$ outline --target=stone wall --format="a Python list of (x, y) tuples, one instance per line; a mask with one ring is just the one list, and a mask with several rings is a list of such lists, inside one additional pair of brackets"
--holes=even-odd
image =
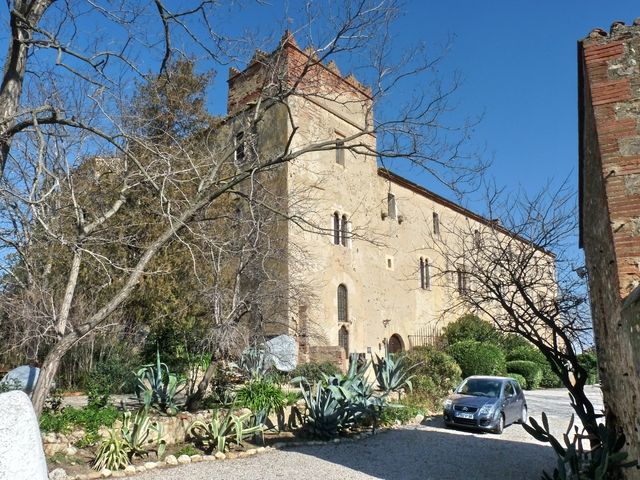
[[(623, 310), (623, 300), (640, 281), (640, 232), (637, 227), (640, 214), (640, 190), (637, 185), (640, 172), (640, 76), (638, 52), (640, 48), (640, 27), (615, 23), (609, 34), (601, 30), (595, 30), (579, 44), (580, 166), (581, 244), (584, 248), (588, 272), (593, 322), (608, 425), (624, 433), (627, 440), (627, 449), (633, 459), (640, 459), (640, 439), (638, 425), (640, 414), (640, 366), (636, 360), (639, 334), (634, 314), (636, 302), (628, 299)], [(640, 469), (626, 470), (627, 478), (640, 478)]]

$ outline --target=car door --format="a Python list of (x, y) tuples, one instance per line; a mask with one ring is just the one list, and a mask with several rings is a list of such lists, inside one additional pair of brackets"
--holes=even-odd
[(518, 411), (517, 396), (514, 387), (510, 382), (506, 381), (504, 389), (504, 407), (503, 411), (505, 416), (505, 424), (510, 424), (517, 420)]

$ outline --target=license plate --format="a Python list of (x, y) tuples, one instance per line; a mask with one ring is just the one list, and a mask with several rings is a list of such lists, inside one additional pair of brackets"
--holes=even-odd
[(474, 418), (474, 414), (472, 413), (465, 413), (457, 412), (455, 413), (456, 417), (466, 419), (472, 419)]

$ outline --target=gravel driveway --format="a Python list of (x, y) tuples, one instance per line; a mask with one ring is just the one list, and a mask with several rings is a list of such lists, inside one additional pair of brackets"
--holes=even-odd
[[(231, 479), (235, 480), (306, 479), (358, 479), (422, 480), (435, 479), (488, 479), (539, 479), (543, 469), (554, 470), (555, 456), (551, 448), (532, 439), (520, 425), (511, 425), (500, 435), (445, 429), (441, 419), (437, 417), (418, 425), (406, 426), (353, 442), (301, 447), (282, 450), (273, 450), (251, 457), (225, 461), (197, 463), (170, 469), (151, 471), (136, 477), (141, 480), (163, 480), (174, 479), (207, 480)], [(538, 419), (542, 411), (547, 412), (552, 429), (558, 434), (565, 429), (572, 411), (566, 389), (555, 389), (526, 392), (530, 415)], [(598, 410), (602, 408), (601, 392), (597, 387), (588, 387), (588, 394)]]

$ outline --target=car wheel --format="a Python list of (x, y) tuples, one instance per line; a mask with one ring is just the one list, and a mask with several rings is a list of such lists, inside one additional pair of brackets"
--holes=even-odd
[(519, 423), (524, 424), (527, 422), (527, 414), (528, 414), (527, 410), (527, 406), (523, 404), (520, 418)]
[(502, 434), (504, 429), (505, 423), (504, 416), (503, 412), (502, 414), (501, 412), (496, 426), (493, 432), (497, 434)]

